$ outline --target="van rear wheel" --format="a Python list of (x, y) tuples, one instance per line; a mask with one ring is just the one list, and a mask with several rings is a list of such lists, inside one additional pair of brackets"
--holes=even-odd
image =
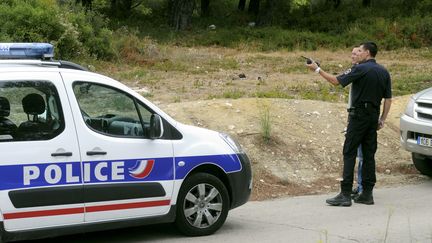
[(422, 174), (432, 177), (432, 159), (416, 153), (412, 153), (412, 159), (415, 166), (418, 171)]
[(222, 226), (226, 219), (229, 209), (229, 198), (227, 189), (220, 179), (210, 174), (204, 173), (198, 173), (191, 176), (185, 180), (179, 192), (179, 196), (177, 202), (177, 213), (175, 222), (179, 230), (184, 234), (190, 236), (200, 236), (213, 234), (216, 231)]

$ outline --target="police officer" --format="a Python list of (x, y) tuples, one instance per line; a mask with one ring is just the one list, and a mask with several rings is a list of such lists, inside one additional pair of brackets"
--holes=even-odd
[[(362, 190), (362, 174), (361, 176), (362, 171), (363, 157), (362, 150), (360, 145), (357, 150), (358, 165), (357, 176), (357, 187), (352, 189), (351, 196), (352, 198), (358, 195)], [(355, 47), (352, 49), (351, 56), (351, 62), (353, 66), (358, 64), (359, 62), (358, 58), (359, 58), (357, 54), (359, 50), (359, 47)], [(352, 94), (352, 84), (350, 87), (347, 110), (349, 110), (348, 111), (353, 108), (352, 105), (351, 92)]]
[[(380, 65), (376, 63), (375, 59), (378, 49), (376, 44), (372, 42), (364, 42), (359, 46), (358, 54), (359, 64), (354, 66), (341, 75), (334, 76), (324, 71), (314, 62), (306, 65), (332, 84), (346, 86), (352, 83), (352, 107), (349, 111), (349, 118), (345, 142), (343, 149), (343, 157), (344, 161), (343, 172), (343, 179), (341, 182), (341, 192), (335, 197), (326, 200), (327, 203), (334, 206), (351, 206), (351, 199), (350, 194), (352, 189), (355, 163), (358, 145), (362, 145), (363, 158), (362, 175), (362, 182), (363, 190), (358, 196), (354, 198), (354, 202), (370, 205), (374, 203), (372, 191), (376, 181), (375, 168), (375, 153), (377, 149), (377, 131), (383, 127), (390, 109), (392, 96), (390, 75), (386, 69)], [(384, 97), (383, 110), (381, 116), (379, 115), (381, 102)]]

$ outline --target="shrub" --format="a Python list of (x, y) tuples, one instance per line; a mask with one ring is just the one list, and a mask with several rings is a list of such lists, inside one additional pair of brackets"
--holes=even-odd
[(103, 59), (110, 59), (114, 57), (114, 50), (112, 47), (112, 33), (107, 27), (107, 21), (100, 15), (91, 11), (87, 11), (72, 4), (66, 4), (59, 6), (56, 0), (9, 0), (0, 2), (0, 21), (2, 25), (0, 32), (1, 41), (20, 42), (48, 42), (56, 45), (56, 55), (61, 58), (70, 59), (82, 56), (90, 56)]
[(2, 27), (0, 30), (1, 35), (9, 36), (11, 41), (20, 42), (40, 42), (44, 41), (47, 42), (58, 39), (64, 31), (64, 27), (58, 24), (58, 18), (57, 18), (59, 11), (58, 7), (54, 1), (37, 1), (12, 0), (0, 3), (0, 22), (2, 23)]
[(259, 108), (260, 123), (261, 131), (261, 135), (265, 142), (269, 143), (271, 139), (271, 135), (272, 125), (270, 112), (271, 108), (271, 104), (268, 102), (263, 102), (258, 104)]
[(68, 8), (69, 11), (65, 11), (66, 9), (62, 10), (65, 14), (66, 19), (75, 29), (77, 34), (77, 38), (91, 55), (99, 59), (112, 59), (115, 55), (115, 49), (113, 48), (112, 41), (113, 40), (112, 33), (107, 26), (107, 21), (104, 17), (97, 13), (74, 6), (69, 5), (67, 6), (63, 6), (64, 8)]

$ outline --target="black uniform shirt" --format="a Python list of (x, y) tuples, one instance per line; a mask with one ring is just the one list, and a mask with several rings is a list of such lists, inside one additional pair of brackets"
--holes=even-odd
[(365, 62), (355, 65), (344, 73), (336, 77), (340, 84), (344, 87), (352, 83), (352, 103), (353, 107), (359, 106), (362, 103), (371, 103), (379, 109), (382, 98), (391, 98), (392, 96), (390, 75), (384, 67), (376, 63), (375, 59), (370, 59)]

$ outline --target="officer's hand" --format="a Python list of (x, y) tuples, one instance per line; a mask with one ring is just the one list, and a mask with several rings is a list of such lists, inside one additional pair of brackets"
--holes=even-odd
[(306, 65), (310, 70), (315, 71), (318, 67), (317, 63), (313, 61), (311, 64), (306, 64)]
[(379, 130), (383, 128), (384, 126), (384, 120), (379, 119), (378, 124), (377, 130)]

